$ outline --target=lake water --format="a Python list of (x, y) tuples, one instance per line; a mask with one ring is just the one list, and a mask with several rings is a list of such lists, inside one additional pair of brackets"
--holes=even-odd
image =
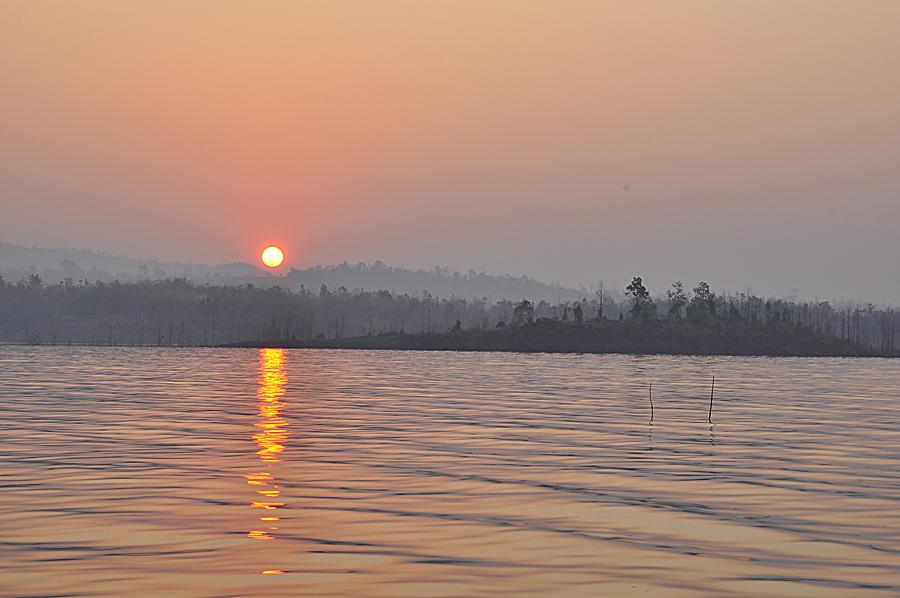
[[(0, 596), (480, 596), (501, 594), (721, 596), (895, 596), (900, 594), (900, 360), (379, 352), (295, 350), (0, 347)], [(710, 377), (716, 376), (712, 426), (708, 422)], [(650, 426), (647, 384), (653, 383), (654, 422)]]

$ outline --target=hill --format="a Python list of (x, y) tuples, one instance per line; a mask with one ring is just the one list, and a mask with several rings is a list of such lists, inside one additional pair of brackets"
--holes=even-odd
[(300, 270), (292, 269), (286, 276), (287, 287), (296, 289), (302, 287), (317, 291), (323, 284), (332, 289), (343, 287), (347, 289), (387, 290), (395, 294), (419, 295), (426, 293), (436, 297), (472, 299), (484, 298), (517, 300), (525, 297), (552, 302), (581, 300), (591, 295), (589, 291), (563, 287), (554, 283), (545, 283), (526, 276), (492, 275), (482, 272), (469, 271), (464, 273), (441, 267), (414, 270), (389, 266), (380, 261), (371, 264), (359, 263), (354, 265), (346, 263), (329, 266), (318, 266)]
[(286, 275), (274, 275), (252, 264), (244, 262), (235, 262), (213, 266), (187, 262), (169, 262), (131, 257), (77, 249), (27, 247), (0, 242), (0, 277), (13, 284), (35, 273), (47, 284), (61, 284), (68, 278), (77, 281), (110, 283), (114, 281), (125, 282), (159, 281), (180, 278), (196, 283), (219, 285), (239, 285), (252, 284), (258, 287), (278, 286), (294, 290), (306, 289), (318, 292), (322, 284), (333, 291), (342, 287), (349, 290), (388, 290), (395, 294), (421, 295), (426, 292), (433, 296), (472, 299), (480, 298), (517, 300), (526, 297), (553, 302), (580, 300), (591, 295), (588, 291), (568, 288), (522, 276), (496, 275), (471, 271), (464, 273), (445, 268), (409, 269), (389, 266), (381, 262), (351, 264), (347, 263), (290, 270)]

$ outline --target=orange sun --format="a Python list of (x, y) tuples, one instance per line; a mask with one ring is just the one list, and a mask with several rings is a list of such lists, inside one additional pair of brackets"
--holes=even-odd
[(281, 265), (284, 259), (284, 252), (278, 247), (273, 245), (265, 248), (261, 254), (261, 261), (268, 267), (275, 268)]

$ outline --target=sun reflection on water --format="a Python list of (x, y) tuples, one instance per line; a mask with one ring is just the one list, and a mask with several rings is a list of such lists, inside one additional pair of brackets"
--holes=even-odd
[(288, 437), (287, 423), (281, 415), (287, 378), (284, 367), (285, 355), (283, 349), (261, 349), (259, 355), (259, 371), (257, 397), (258, 401), (258, 420), (255, 425), (258, 430), (253, 436), (258, 448), (256, 452), (263, 469), (245, 475), (247, 484), (253, 488), (258, 497), (250, 503), (251, 508), (263, 510), (259, 519), (262, 529), (249, 530), (248, 537), (261, 540), (271, 540), (276, 539), (272, 532), (278, 530), (277, 523), (280, 519), (274, 513), (286, 503), (279, 500), (281, 490), (277, 478), (271, 470), (280, 460), (280, 453), (284, 451), (286, 441)]

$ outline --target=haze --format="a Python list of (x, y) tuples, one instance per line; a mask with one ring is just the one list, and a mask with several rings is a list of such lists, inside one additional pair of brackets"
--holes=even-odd
[(286, 248), (289, 266), (379, 259), (409, 268), (442, 265), (530, 275), (571, 285), (605, 279), (621, 286), (637, 273), (657, 292), (676, 279), (738, 290), (751, 284), (758, 292), (900, 303), (900, 3), (894, 2), (371, 2), (367, 3), (51, 2), (5, 0), (0, 15), (0, 241), (101, 249), (133, 255), (206, 262), (253, 261), (261, 244), (275, 241)]

